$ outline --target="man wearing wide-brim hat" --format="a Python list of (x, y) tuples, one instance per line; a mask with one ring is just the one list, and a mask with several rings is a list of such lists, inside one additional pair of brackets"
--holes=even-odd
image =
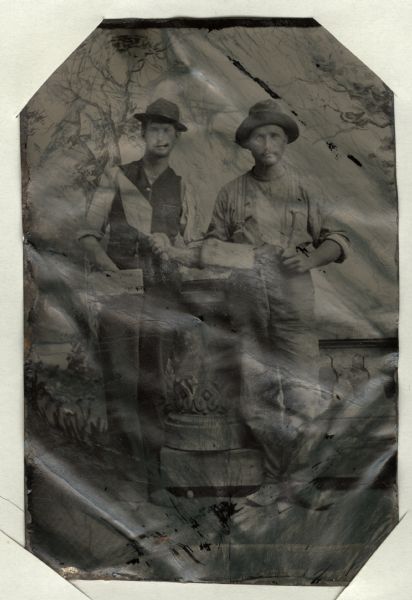
[[(88, 210), (85, 228), (79, 236), (94, 268), (102, 272), (119, 287), (119, 297), (104, 303), (98, 319), (98, 333), (105, 387), (109, 430), (112, 442), (116, 448), (141, 458), (141, 440), (138, 433), (141, 428), (146, 459), (150, 462), (149, 479), (156, 479), (158, 464), (157, 457), (162, 441), (161, 407), (164, 395), (166, 355), (170, 352), (176, 324), (175, 313), (180, 313), (176, 307), (178, 301), (177, 278), (178, 263), (189, 265), (198, 260), (199, 250), (190, 246), (194, 236), (194, 202), (187, 192), (183, 180), (169, 165), (169, 158), (180, 136), (188, 128), (181, 122), (179, 108), (175, 103), (163, 98), (159, 98), (133, 116), (142, 124), (141, 133), (145, 143), (144, 156), (138, 160), (106, 169)], [(134, 273), (143, 273), (144, 298), (123, 292), (123, 282)], [(137, 413), (137, 380), (139, 370), (139, 420)]]
[[(106, 169), (88, 210), (86, 227), (79, 236), (96, 265), (104, 270), (113, 271), (148, 266), (142, 263), (141, 250), (149, 245), (159, 256), (166, 246), (175, 257), (171, 247), (182, 240), (189, 241), (193, 238), (194, 207), (192, 199), (188, 195), (181, 177), (176, 174), (169, 164), (170, 155), (182, 132), (187, 131), (187, 127), (180, 121), (180, 111), (176, 104), (162, 97), (148, 105), (146, 111), (137, 113), (133, 116), (143, 124), (141, 132), (146, 146), (143, 158), (127, 164), (122, 164)], [(99, 242), (104, 236), (109, 229), (109, 237), (106, 251)], [(145, 278), (149, 280), (152, 275), (148, 270)]]
[(311, 468), (318, 438), (313, 429), (320, 411), (320, 396), (318, 388), (318, 338), (314, 329), (314, 293), (310, 270), (332, 262), (341, 262), (346, 258), (349, 242), (346, 234), (335, 220), (322, 197), (319, 185), (309, 184), (284, 161), (285, 150), (299, 137), (299, 129), (295, 120), (281, 109), (278, 102), (271, 99), (254, 104), (234, 135), (236, 143), (252, 153), (254, 165), (249, 171), (225, 185), (219, 192), (205, 243), (202, 249), (202, 263), (207, 264), (238, 266), (233, 271), (229, 296), (233, 330), (238, 333), (241, 341), (242, 394), (240, 410), (252, 436), (262, 450), (265, 475), (264, 486), (247, 500), (251, 505), (266, 505), (277, 501), (284, 496), (298, 498), (303, 503), (307, 502), (305, 494), (315, 473)]

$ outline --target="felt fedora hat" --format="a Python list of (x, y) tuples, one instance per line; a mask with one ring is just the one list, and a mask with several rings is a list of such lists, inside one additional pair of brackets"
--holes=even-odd
[(149, 120), (158, 120), (161, 122), (173, 123), (177, 130), (182, 131), (187, 131), (187, 127), (180, 122), (180, 112), (178, 106), (174, 103), (163, 98), (159, 98), (149, 105), (144, 113), (138, 113), (134, 114), (134, 117), (143, 123)]
[(237, 130), (235, 136), (235, 141), (242, 147), (254, 129), (260, 126), (272, 124), (279, 126), (285, 131), (288, 139), (288, 143), (295, 141), (299, 135), (299, 130), (296, 121), (281, 111), (278, 104), (273, 99), (269, 99), (257, 103), (250, 108), (248, 116), (240, 125)]

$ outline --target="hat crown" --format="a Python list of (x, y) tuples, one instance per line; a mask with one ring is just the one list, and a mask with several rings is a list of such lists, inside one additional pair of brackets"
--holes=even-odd
[(259, 102), (252, 106), (249, 110), (249, 115), (252, 116), (259, 113), (266, 112), (276, 112), (278, 113), (282, 111), (278, 104), (275, 100), (271, 99), (267, 99)]
[(173, 102), (161, 97), (157, 99), (147, 106), (145, 113), (138, 113), (134, 114), (134, 117), (144, 124), (149, 120), (171, 123), (174, 125), (177, 131), (187, 131), (187, 127), (182, 123), (180, 121), (180, 114), (179, 107)]
[(285, 132), (289, 143), (295, 141), (299, 135), (299, 129), (295, 120), (284, 112), (279, 106), (277, 102), (272, 99), (266, 99), (255, 104), (249, 109), (249, 113), (239, 126), (234, 137), (236, 141), (241, 147), (248, 138), (253, 130), (264, 125), (276, 125), (282, 128)]
[(147, 107), (146, 112), (147, 115), (159, 116), (167, 118), (175, 121), (179, 121), (180, 117), (180, 112), (178, 106), (174, 103), (163, 98), (158, 98)]

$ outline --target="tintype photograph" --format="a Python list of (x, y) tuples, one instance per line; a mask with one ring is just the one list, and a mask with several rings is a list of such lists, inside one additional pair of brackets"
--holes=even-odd
[(398, 523), (397, 480), (398, 244), (393, 93), (383, 81), (314, 19), (183, 19), (103, 21), (38, 90), (21, 114), (25, 298), (26, 547), (65, 578), (298, 585), (347, 585)]

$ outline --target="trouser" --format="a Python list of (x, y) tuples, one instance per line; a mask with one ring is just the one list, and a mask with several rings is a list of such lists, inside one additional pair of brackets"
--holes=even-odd
[(242, 391), (240, 403), (240, 415), (256, 442), (262, 449), (266, 481), (279, 482), (286, 480), (310, 481), (313, 476), (322, 434), (316, 420), (322, 410), (318, 382), (318, 340), (313, 330), (314, 314), (314, 291), (310, 274), (290, 275), (281, 267), (280, 260), (274, 251), (270, 251), (262, 257), (253, 271), (238, 271), (232, 282), (230, 300), (233, 329), (237, 332), (240, 342), (240, 359), (242, 375)]
[(143, 454), (149, 487), (152, 491), (161, 487), (160, 474), (160, 450), (165, 441), (165, 420), (175, 401), (175, 387), (177, 371), (181, 369), (181, 358), (188, 354), (185, 345), (185, 335), (194, 325), (196, 319), (187, 312), (180, 302), (178, 292), (160, 286), (148, 290), (145, 294), (140, 333), (140, 370), (138, 390), (138, 411), (142, 434)]
[(169, 404), (174, 398), (174, 364), (182, 342), (182, 334), (187, 328), (188, 318), (192, 326), (193, 319), (183, 311), (179, 304), (178, 293), (159, 286), (150, 288), (143, 296), (124, 294), (105, 300), (97, 316), (97, 336), (104, 383), (109, 439), (111, 447), (142, 460), (150, 488), (155, 488), (160, 485), (159, 466), (160, 449), (164, 444), (164, 423)]
[(139, 334), (143, 297), (130, 294), (123, 294), (115, 297), (106, 299), (97, 316), (97, 333), (104, 385), (109, 439), (112, 447), (133, 456), (141, 455), (141, 438), (137, 407), (137, 396), (139, 365)]

